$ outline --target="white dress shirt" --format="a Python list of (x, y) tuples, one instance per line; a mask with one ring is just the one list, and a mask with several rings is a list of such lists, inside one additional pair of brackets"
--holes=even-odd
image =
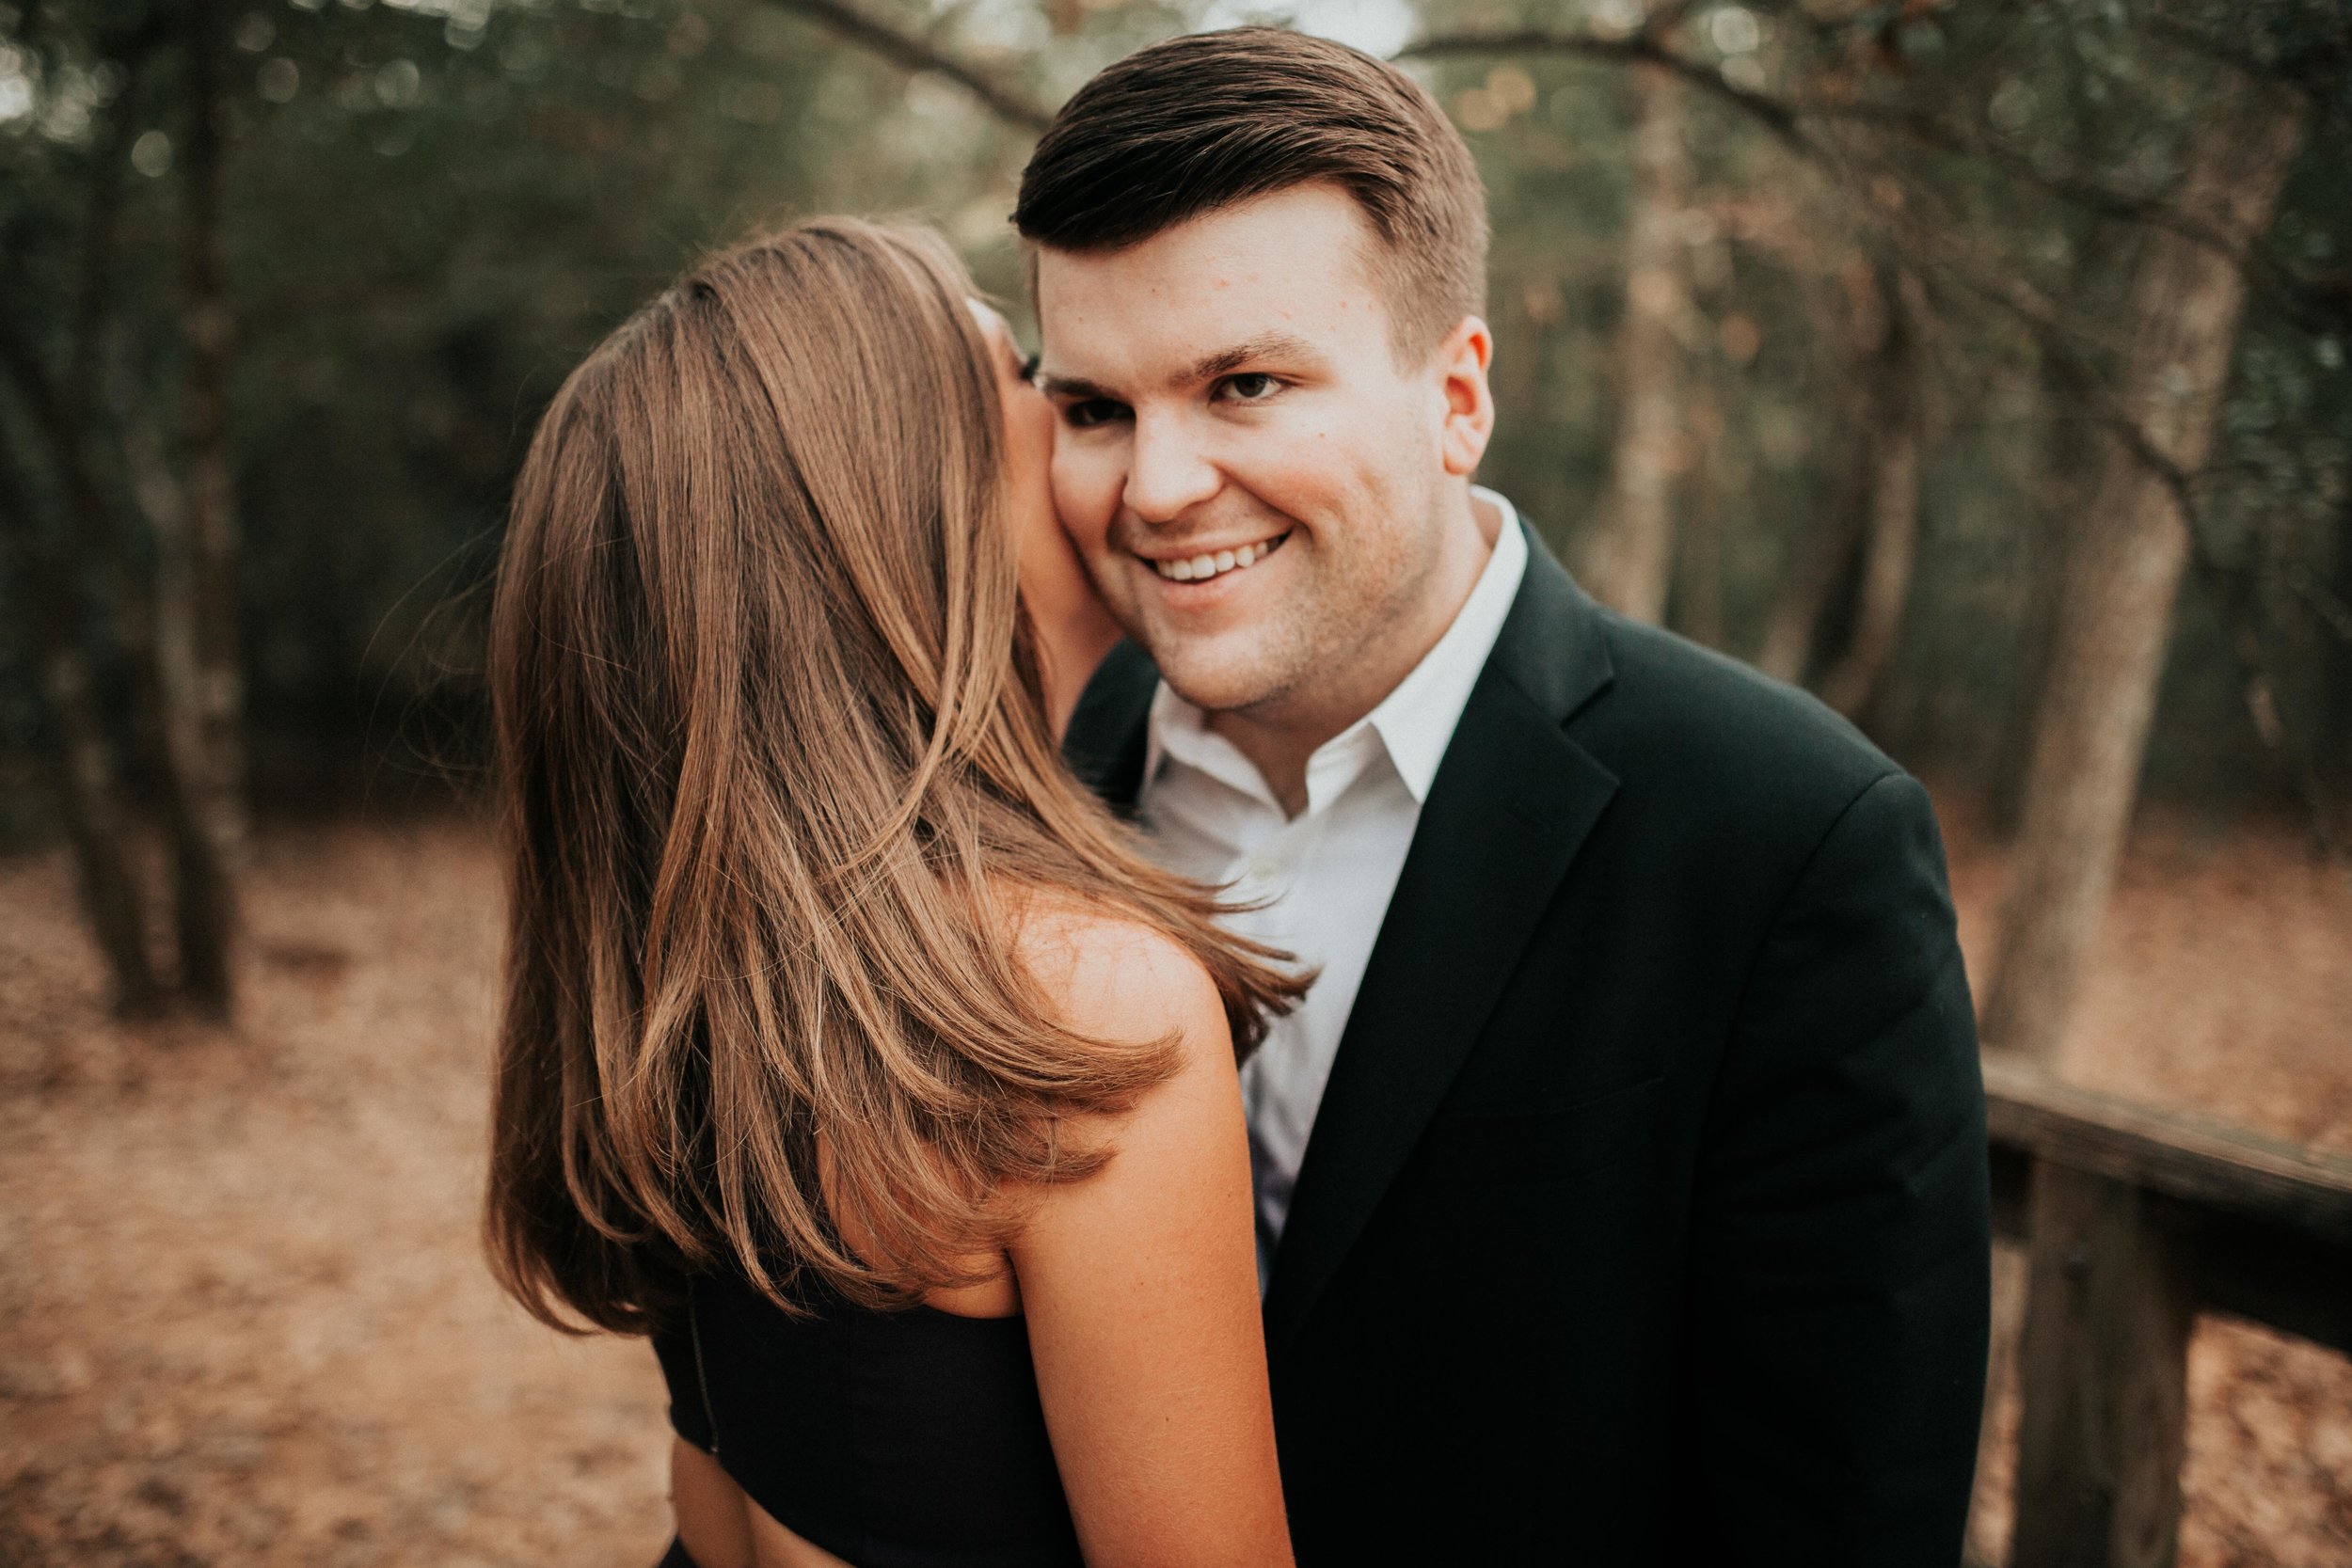
[(1315, 751), (1306, 766), (1306, 809), (1289, 818), (1256, 767), (1230, 740), (1207, 728), (1206, 715), (1161, 682), (1150, 710), (1140, 816), (1162, 863), (1254, 906), (1228, 916), (1229, 927), (1288, 951), (1321, 973), (1298, 1009), (1273, 1022), (1263, 1046), (1241, 1071), (1256, 1195), (1259, 1271), (1263, 1290), (1311, 1129), (1347, 1021), (1435, 774), (1523, 578), (1529, 554), (1515, 511), (1500, 494), (1473, 486), (1472, 498), (1501, 515), (1494, 546), (1470, 595), (1440, 640), (1373, 711)]

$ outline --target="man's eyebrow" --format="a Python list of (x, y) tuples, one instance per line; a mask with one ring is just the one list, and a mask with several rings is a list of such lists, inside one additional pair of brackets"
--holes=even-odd
[[(1262, 358), (1314, 358), (1317, 353), (1308, 341), (1293, 333), (1278, 330), (1261, 334), (1200, 358), (1178, 378), (1183, 384), (1193, 385), (1227, 374), (1242, 365)], [(1090, 381), (1041, 370), (1035, 384), (1049, 395), (1081, 401), (1099, 399), (1124, 403), (1123, 396)]]
[(1316, 350), (1306, 340), (1289, 332), (1276, 330), (1266, 332), (1205, 356), (1195, 362), (1189, 373), (1189, 380), (1194, 383), (1210, 380), (1228, 373), (1251, 361), (1262, 358), (1314, 358)]
[(1115, 402), (1121, 401), (1117, 395), (1092, 382), (1081, 378), (1059, 375), (1042, 370), (1035, 376), (1035, 385), (1049, 396), (1063, 397), (1078, 401), (1104, 400)]

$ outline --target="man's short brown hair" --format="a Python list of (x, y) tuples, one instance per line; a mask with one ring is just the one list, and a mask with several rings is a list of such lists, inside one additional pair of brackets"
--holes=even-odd
[(1487, 227), (1484, 189), (1466, 144), (1429, 94), (1396, 67), (1343, 44), (1275, 28), (1246, 27), (1176, 38), (1131, 55), (1096, 74), (1057, 114), (1027, 164), (1012, 222), (1027, 240), (1049, 248), (1079, 253), (1117, 250), (1227, 206), (1316, 181), (1335, 182), (1354, 197), (1381, 241), (1372, 263), (1391, 318), (1392, 347), (1409, 363), (1431, 350), (1467, 315), (1484, 313)]

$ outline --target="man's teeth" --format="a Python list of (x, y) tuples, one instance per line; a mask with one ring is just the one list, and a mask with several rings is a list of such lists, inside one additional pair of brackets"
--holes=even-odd
[(1282, 541), (1279, 537), (1234, 550), (1224, 550), (1182, 560), (1151, 562), (1154, 569), (1164, 578), (1179, 581), (1202, 580), (1248, 566), (1262, 559)]

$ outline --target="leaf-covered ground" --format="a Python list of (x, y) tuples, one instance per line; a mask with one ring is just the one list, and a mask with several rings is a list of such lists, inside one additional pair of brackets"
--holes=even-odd
[(95, 974), (72, 925), (65, 863), (51, 856), (0, 871), (0, 1563), (26, 1568), (218, 1564), (475, 1568), (490, 1564), (645, 1568), (664, 1544), (663, 1400), (649, 1353), (636, 1341), (567, 1339), (534, 1324), (495, 1291), (475, 1243), (501, 898), (494, 861), (478, 831), (449, 822), (272, 834), (260, 845), (249, 895), (255, 951), (244, 1024), (233, 1036), (188, 1028), (132, 1033), (99, 1019)]
[[(180, 1025), (129, 1031), (103, 1018), (98, 974), (74, 924), (67, 863), (54, 853), (0, 863), (0, 1563), (21, 1568), (195, 1565), (643, 1568), (664, 1542), (662, 1393), (648, 1353), (634, 1341), (564, 1339), (527, 1320), (491, 1286), (475, 1244), (499, 918), (497, 867), (478, 828), (448, 819), (273, 830), (258, 845), (249, 893), (254, 942), (244, 1022), (232, 1034)], [(2312, 867), (2295, 832), (2160, 817), (2139, 834), (2102, 946), (2072, 1074), (2084, 1082), (2352, 1151), (2352, 878)], [(2244, 1325), (2206, 1323), (2196, 1342), (2184, 1564), (2339, 1568), (2352, 1559), (2352, 1366)], [(1966, 939), (1978, 950), (1998, 887), (1998, 859), (1960, 821), (1952, 833)], [(1984, 1478), (1980, 1543), (1998, 1544), (2005, 1457)]]
[[(2082, 1085), (2344, 1154), (2352, 1152), (2352, 869), (2316, 863), (2299, 823), (2235, 824), (2196, 814), (2144, 812), (2098, 943), (2063, 1074)], [(2181, 1568), (2342, 1568), (2352, 1563), (2352, 1365), (2329, 1352), (2240, 1322), (2201, 1319), (2192, 1343)], [(1946, 813), (1963, 942), (1974, 965), (1989, 953), (2004, 875), (2001, 855), (1966, 814)], [(1970, 1544), (1984, 1560), (1997, 1562), (2008, 1528), (2011, 1453), (2004, 1442), (1980, 1473)], [(2022, 1259), (2004, 1248), (1995, 1281), (2012, 1303), (2023, 1300)], [(1996, 1433), (2012, 1443), (2019, 1410), (2008, 1389), (1992, 1414)]]

